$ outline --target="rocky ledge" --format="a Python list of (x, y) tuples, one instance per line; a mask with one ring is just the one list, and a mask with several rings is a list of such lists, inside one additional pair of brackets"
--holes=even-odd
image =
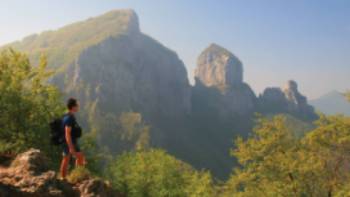
[(47, 162), (47, 158), (39, 151), (41, 150), (31, 149), (26, 152), (20, 154), (14, 158), (14, 160), (6, 165), (4, 161), (0, 161), (0, 197), (63, 197), (67, 196), (72, 197), (122, 197), (123, 195), (116, 191), (106, 182), (102, 180), (90, 177), (73, 184), (57, 179), (57, 173), (48, 169)]

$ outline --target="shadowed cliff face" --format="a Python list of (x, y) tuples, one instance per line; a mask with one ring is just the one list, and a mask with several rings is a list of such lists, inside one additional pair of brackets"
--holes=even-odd
[[(253, 125), (253, 114), (256, 109), (256, 97), (249, 85), (243, 82), (243, 68), (242, 64), (232, 53), (216, 44), (212, 44), (202, 52), (198, 58), (197, 65), (195, 72), (195, 85), (192, 89), (192, 113), (193, 123), (198, 131), (198, 135), (206, 136), (202, 140), (209, 144), (214, 145), (207, 152), (207, 160), (205, 164), (211, 169), (214, 169), (216, 175), (221, 178), (225, 178), (230, 172), (235, 161), (230, 156), (229, 151), (232, 147), (232, 140), (238, 135), (243, 136), (247, 136)], [(199, 164), (198, 167), (206, 167)]]
[(308, 104), (306, 97), (301, 94), (298, 90), (298, 86), (296, 82), (292, 80), (289, 80), (283, 89), (279, 88), (266, 88), (262, 95), (259, 96), (259, 105), (261, 111), (265, 113), (288, 113), (293, 115), (299, 118), (307, 120), (314, 120), (318, 117), (312, 106)]
[(239, 59), (226, 49), (216, 44), (212, 44), (204, 50), (198, 58), (197, 65), (195, 72), (196, 84), (197, 90), (203, 92), (198, 96), (204, 96), (208, 93), (209, 89), (216, 89), (220, 91), (221, 96), (217, 96), (217, 100), (215, 102), (216, 107), (222, 117), (230, 118), (233, 115), (246, 115), (250, 114), (254, 111), (256, 103), (256, 96), (249, 86), (249, 85), (243, 82), (243, 66)]
[(69, 94), (80, 94), (77, 96), (95, 104), (98, 109), (106, 113), (112, 113), (116, 115), (126, 111), (133, 111), (141, 113), (146, 121), (155, 126), (156, 121), (160, 121), (159, 118), (178, 119), (190, 113), (190, 88), (185, 68), (181, 60), (178, 59), (177, 55), (149, 37), (142, 34), (137, 34), (133, 35), (127, 35), (116, 38), (110, 38), (95, 46), (87, 49), (79, 56), (73, 70), (72, 75), (73, 81), (70, 89)]

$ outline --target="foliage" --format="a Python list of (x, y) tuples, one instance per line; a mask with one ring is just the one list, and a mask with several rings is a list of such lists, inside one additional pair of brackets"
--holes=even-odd
[(214, 196), (215, 192), (211, 175), (207, 172), (197, 172), (189, 165), (169, 155), (162, 150), (150, 149), (142, 151), (125, 153), (120, 156), (113, 162), (110, 165), (107, 172), (114, 186), (120, 191), (131, 197), (148, 196), (157, 197), (168, 196), (166, 197), (177, 196), (189, 196), (193, 197), (206, 196)]
[(112, 156), (109, 152), (97, 144), (96, 137), (96, 131), (90, 131), (89, 133), (85, 133), (82, 138), (81, 141), (81, 146), (83, 151), (86, 158), (87, 163), (86, 168), (93, 174), (99, 176), (103, 176), (103, 170), (102, 170), (106, 164), (106, 163), (110, 161)]
[(127, 112), (129, 113), (122, 113), (119, 119), (119, 123), (121, 128), (121, 138), (122, 140), (126, 139), (127, 141), (131, 141), (135, 142), (135, 148), (136, 150), (140, 150), (147, 149), (149, 146), (149, 135), (150, 127), (146, 125), (143, 122), (141, 114), (139, 113)]
[[(311, 122), (306, 121), (296, 117), (287, 113), (282, 113), (284, 114), (279, 114), (279, 117), (283, 118), (284, 124), (287, 128), (295, 137), (300, 138), (304, 136), (307, 133), (315, 128), (315, 125)], [(272, 121), (275, 116), (276, 118), (276, 115), (274, 114), (264, 114), (263, 116), (267, 118), (271, 121)], [(260, 118), (261, 119), (262, 114), (257, 114), (256, 118), (258, 119)]]
[(108, 150), (114, 154), (118, 154), (126, 150), (141, 150), (148, 149), (150, 146), (149, 142), (150, 138), (150, 127), (143, 121), (140, 113), (132, 112), (124, 112), (117, 118), (110, 114), (106, 115), (97, 122), (105, 128), (109, 128), (109, 130), (104, 129), (99, 131), (106, 133), (99, 133), (101, 144), (104, 144)]
[(76, 167), (71, 171), (67, 177), (68, 182), (72, 183), (73, 184), (78, 183), (82, 181), (90, 178), (91, 177), (91, 173), (90, 172), (87, 168), (83, 167)]
[(316, 128), (301, 138), (295, 137), (292, 132), (286, 125), (285, 119), (281, 116), (277, 116), (272, 120), (261, 118), (258, 125), (254, 130), (253, 134), (247, 139), (238, 138), (236, 141), (237, 148), (232, 151), (232, 154), (237, 157), (241, 167), (235, 169), (231, 177), (225, 186), (223, 196), (320, 196), (333, 196), (342, 192), (346, 192), (347, 185), (350, 180), (347, 163), (350, 161), (350, 118), (342, 116), (335, 116), (327, 117), (322, 115), (316, 123)]
[(15, 152), (19, 152), (27, 149), (31, 147), (41, 149), (52, 158), (57, 159), (58, 151), (56, 147), (49, 146), (49, 130), (48, 123), (54, 118), (63, 113), (63, 107), (60, 101), (60, 94), (56, 87), (47, 84), (48, 78), (53, 75), (53, 72), (47, 69), (47, 62), (45, 57), (42, 57), (38, 66), (31, 66), (27, 56), (21, 53), (16, 52), (11, 49), (1, 51), (0, 58), (0, 109), (1, 113), (0, 120), (0, 152), (6, 151)]

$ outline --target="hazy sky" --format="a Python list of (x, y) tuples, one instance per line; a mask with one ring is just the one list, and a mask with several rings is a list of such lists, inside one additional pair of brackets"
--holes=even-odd
[(200, 52), (212, 42), (218, 43), (231, 51), (240, 58), (244, 65), (245, 73), (245, 81), (249, 83), (258, 95), (266, 86), (283, 86), (288, 79), (293, 79), (297, 81), (301, 91), (309, 97), (314, 98), (334, 89), (342, 91), (350, 88), (350, 0), (292, 0), (288, 1), (274, 0), (159, 0), (34, 0), (27, 1), (19, 0), (0, 0), (0, 45), (20, 39), (29, 34), (36, 33), (50, 29), (56, 29), (72, 22), (82, 20), (92, 16), (96, 16), (113, 9), (128, 8), (134, 9), (138, 14), (142, 31), (156, 39), (176, 52), (186, 65), (190, 78), (192, 78), (196, 60)]

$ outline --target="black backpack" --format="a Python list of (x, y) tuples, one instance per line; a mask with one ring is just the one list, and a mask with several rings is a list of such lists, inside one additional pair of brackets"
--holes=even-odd
[(51, 132), (50, 139), (51, 144), (55, 145), (59, 145), (63, 143), (64, 139), (64, 134), (62, 126), (62, 118), (59, 118), (55, 119), (51, 122), (49, 124)]

